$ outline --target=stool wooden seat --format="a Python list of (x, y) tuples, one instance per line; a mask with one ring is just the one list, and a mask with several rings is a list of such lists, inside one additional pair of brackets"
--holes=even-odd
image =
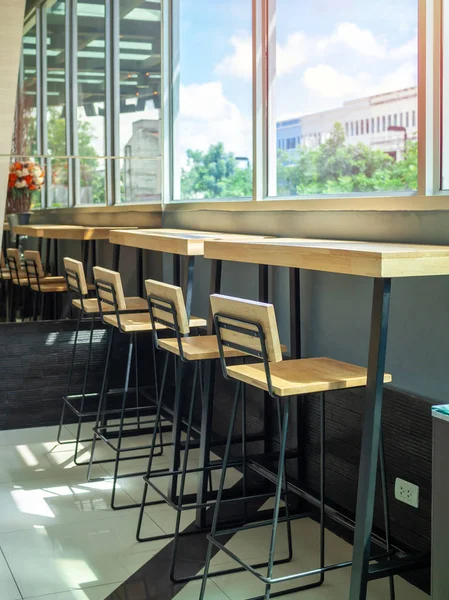
[[(327, 391), (348, 389), (367, 385), (367, 369), (362, 367), (326, 357), (283, 360), (276, 318), (273, 305), (214, 294), (210, 299), (218, 341), (222, 370), (225, 377), (237, 381), (221, 475), (206, 558), (199, 600), (205, 600), (213, 546), (222, 551), (225, 544), (219, 541), (221, 534), (217, 529), (238, 409), (242, 406), (242, 420), (246, 420), (246, 403), (244, 385), (249, 385), (265, 391), (274, 399), (272, 408), (276, 410), (279, 436), (279, 451), (276, 460), (277, 466), (275, 499), (272, 517), (268, 522), (271, 526), (271, 539), (268, 551), (268, 566), (266, 574), (262, 577), (236, 552), (227, 549), (227, 554), (241, 566), (257, 575), (265, 585), (264, 599), (268, 599), (273, 596), (292, 595), (304, 590), (321, 586), (324, 581), (324, 573), (332, 568), (341, 568), (345, 563), (327, 565), (325, 561), (325, 508), (326, 440), (325, 417), (325, 395)], [(301, 402), (308, 399), (319, 405), (319, 453), (319, 504), (320, 518), (319, 551), (320, 561), (318, 567), (311, 571), (298, 572), (288, 576), (274, 577), (273, 572), (276, 539), (282, 499), (287, 512), (289, 502), (286, 469), (286, 454), (289, 429), (289, 413), (291, 404), (298, 401), (298, 396), (306, 396)], [(380, 452), (380, 467), (383, 496), (386, 539), (385, 546), (390, 549), (387, 483), (382, 446)], [(250, 364), (227, 364), (224, 348), (238, 349), (258, 361)], [(318, 581), (283, 589), (271, 595), (271, 585), (300, 579), (312, 573), (320, 576)], [(269, 459), (273, 463), (273, 454), (268, 452), (256, 460), (246, 462), (246, 468), (253, 469), (271, 481), (273, 477), (272, 473), (265, 475), (260, 470), (260, 460)], [(244, 524), (232, 530), (236, 533), (250, 527)], [(394, 583), (390, 581), (390, 599), (394, 598)], [(385, 374), (384, 381), (389, 383), (392, 379), (391, 375)], [(287, 528), (291, 527), (287, 513)], [(289, 528), (286, 535), (292, 535)], [(318, 396), (310, 399), (310, 394)]]
[[(127, 333), (147, 331), (152, 331), (153, 327), (151, 322), (149, 313), (136, 313), (132, 314), (122, 314), (119, 318), (114, 314), (104, 314), (104, 322), (118, 328), (122, 328), (123, 332)], [(196, 317), (191, 317), (190, 322), (189, 321), (191, 327), (200, 327), (206, 325), (206, 320)], [(160, 330), (166, 328), (162, 325), (157, 323), (156, 329)], [(118, 322), (120, 318), (120, 323)]]
[[(182, 338), (181, 343), (184, 356), (188, 361), (209, 360), (216, 360), (220, 358), (218, 343), (216, 335), (207, 335), (205, 336), (198, 336)], [(176, 339), (159, 339), (159, 348), (166, 350), (179, 356), (180, 352), (179, 345)], [(243, 352), (226, 347), (223, 350), (226, 358), (239, 357), (246, 356)], [(285, 345), (281, 345), (282, 352), (287, 350)]]
[(64, 282), (46, 282), (42, 279), (40, 284), (33, 284), (30, 286), (33, 291), (44, 293), (60, 293), (67, 292), (67, 285), (64, 280)]
[[(100, 311), (97, 298), (90, 298), (83, 300), (83, 302), (79, 299), (75, 299), (72, 301), (72, 305), (80, 310), (83, 309), (85, 313), (90, 314), (99, 313)], [(126, 306), (126, 310), (146, 310), (148, 305), (146, 300), (142, 298), (138, 297), (125, 297)], [(107, 312), (107, 307), (104, 307), (105, 312)]]
[[(357, 387), (366, 385), (367, 377), (367, 369), (359, 366), (324, 357), (301, 359), (283, 361), (270, 366), (270, 371), (273, 390), (276, 396), (294, 396), (304, 394)], [(228, 366), (227, 371), (230, 377), (259, 388), (268, 391), (267, 379), (263, 363)], [(385, 374), (384, 383), (393, 381), (391, 375)]]

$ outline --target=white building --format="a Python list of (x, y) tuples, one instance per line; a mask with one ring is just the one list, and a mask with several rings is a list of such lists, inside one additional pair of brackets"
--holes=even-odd
[[(333, 109), (303, 116), (293, 120), (277, 122), (277, 148), (290, 151), (302, 146), (309, 148), (317, 147), (328, 138), (336, 122), (341, 123), (344, 127), (346, 139), (349, 144), (363, 143), (373, 148), (382, 150), (399, 160), (403, 157), (405, 139), (417, 140), (417, 87), (412, 87), (398, 91), (366, 97), (346, 102), (340, 107)], [(294, 135), (292, 138), (292, 123), (294, 123)], [(392, 127), (398, 128), (395, 130), (388, 129)]]
[[(160, 143), (160, 120), (143, 119), (133, 123), (133, 133), (125, 148), (125, 157), (131, 157), (124, 160), (124, 174), (125, 198), (132, 198), (134, 202), (145, 202), (159, 200), (161, 195), (161, 166), (159, 158), (161, 154)], [(141, 159), (135, 158), (140, 156), (146, 157)], [(148, 160), (152, 158), (157, 160)]]

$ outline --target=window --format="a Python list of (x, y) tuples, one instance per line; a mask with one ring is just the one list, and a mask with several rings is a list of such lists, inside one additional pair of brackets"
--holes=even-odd
[[(384, 107), (390, 127), (401, 108), (410, 103), (410, 93), (417, 85), (417, 50), (418, 0), (404, 0), (392, 9), (388, 0), (382, 0), (375, 5), (368, 3), (326, 3), (325, 18), (322, 3), (306, 4), (289, 0), (269, 0), (267, 31), (268, 51), (269, 92), (274, 101), (268, 112), (272, 115), (271, 130), (276, 132), (276, 124), (292, 117), (300, 119), (303, 131), (322, 131), (321, 142), (318, 138), (310, 157), (307, 149), (287, 158), (281, 153), (269, 152), (270, 161), (268, 189), (270, 196), (285, 196), (409, 190), (417, 188), (416, 138), (409, 141), (410, 155), (398, 146), (400, 135), (392, 136), (382, 140), (372, 135), (380, 107)], [(339, 160), (338, 168), (332, 163), (328, 149), (341, 143), (343, 160)], [(416, 179), (406, 176), (398, 163), (410, 159), (410, 170)], [(366, 146), (366, 165), (358, 163), (359, 144)], [(247, 55), (241, 46), (230, 57), (237, 67), (239, 58)], [(276, 150), (276, 142), (269, 136), (270, 144)], [(396, 153), (398, 161), (394, 162), (389, 153)], [(383, 117), (383, 131), (387, 130), (387, 120)], [(356, 123), (354, 127), (346, 128), (346, 123)], [(352, 141), (352, 134), (363, 137)], [(362, 120), (359, 115), (362, 109), (365, 114)], [(371, 169), (371, 164), (376, 164), (375, 173)], [(382, 18), (387, 11), (391, 18)]]
[(354, 136), (354, 125), (352, 121), (351, 124), (351, 136)]
[(129, 0), (119, 0), (120, 15), (118, 48), (119, 54), (119, 78), (116, 84), (116, 92), (119, 96), (119, 113), (118, 117), (119, 135), (117, 152), (121, 158), (119, 176), (120, 189), (116, 190), (117, 202), (146, 202), (159, 201), (161, 197), (161, 26), (161, 13), (160, 2), (129, 2)]
[(412, 112), (412, 127), (416, 127), (416, 112), (414, 109)]
[(345, 123), (345, 134), (347, 138), (349, 134), (349, 130), (348, 123)]
[(106, 156), (105, 131), (105, 105), (106, 83), (105, 38), (105, 0), (97, 0), (89, 6), (88, 14), (82, 5), (78, 3), (77, 20), (77, 126), (74, 132), (74, 154), (85, 158), (75, 160), (75, 177), (78, 184), (77, 189), (76, 199), (79, 204), (100, 204), (105, 203), (105, 159), (96, 158)]
[(397, 114), (395, 114), (394, 117), (394, 126), (397, 126), (398, 124), (397, 118)]
[(386, 118), (384, 115), (382, 118), (382, 131), (386, 131)]
[[(46, 59), (46, 117), (44, 123), (46, 131), (46, 148), (44, 145), (44, 153), (58, 157), (68, 156), (66, 125), (67, 114), (66, 95), (66, 67), (65, 32), (66, 0), (59, 0), (51, 4), (45, 6), (45, 11), (47, 31), (47, 42), (43, 52)], [(47, 182), (45, 188), (47, 195), (47, 207), (64, 207), (69, 206), (70, 199), (69, 192), (69, 161), (65, 158), (54, 158), (46, 160)]]
[(403, 113), (400, 113), (400, 125), (402, 128), (403, 124)]
[(410, 124), (409, 123), (409, 112), (407, 112), (406, 115), (406, 128), (409, 128)]
[[(175, 62), (172, 66), (174, 79), (173, 164), (173, 196), (174, 200), (189, 199), (249, 197), (253, 194), (252, 175), (253, 154), (252, 101), (252, 0), (240, 0), (230, 4), (229, 0), (178, 0), (174, 5), (179, 12), (174, 21), (180, 25), (173, 33), (173, 54)], [(293, 132), (289, 125), (288, 134), (281, 126), (277, 130), (277, 135), (287, 135), (287, 141)], [(295, 119), (291, 127), (300, 128)]]
[(377, 117), (377, 131), (379, 134), (380, 130), (380, 117)]
[[(22, 159), (32, 158), (38, 154), (37, 133), (37, 114), (38, 108), (37, 85), (37, 35), (35, 19), (25, 27), (22, 43), (22, 59), (19, 80), (16, 111), (21, 118), (15, 119), (11, 152), (14, 158)], [(33, 194), (33, 208), (41, 208), (41, 192)]]

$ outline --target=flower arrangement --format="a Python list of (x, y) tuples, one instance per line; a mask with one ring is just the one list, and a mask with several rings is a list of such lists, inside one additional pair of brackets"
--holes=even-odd
[(32, 194), (41, 190), (45, 181), (45, 173), (39, 164), (32, 161), (21, 162), (17, 161), (10, 165), (10, 169), (8, 183), (8, 193), (6, 210), (7, 214), (22, 213), (29, 212), (31, 205)]

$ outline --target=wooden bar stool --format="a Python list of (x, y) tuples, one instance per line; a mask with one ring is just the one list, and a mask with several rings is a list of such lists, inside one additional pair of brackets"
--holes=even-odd
[[(176, 577), (175, 572), (179, 537), (197, 534), (208, 529), (193, 528), (180, 533), (181, 519), (183, 512), (212, 506), (213, 502), (198, 503), (196, 493), (192, 498), (185, 493), (186, 479), (188, 475), (206, 471), (209, 477), (210, 494), (212, 491), (212, 471), (222, 469), (222, 460), (212, 461), (203, 469), (199, 467), (189, 467), (189, 453), (192, 447), (199, 447), (194, 442), (194, 426), (193, 419), (196, 400), (198, 395), (204, 403), (202, 375), (204, 362), (217, 360), (221, 357), (216, 335), (192, 336), (183, 295), (182, 288), (148, 279), (145, 283), (154, 341), (156, 348), (166, 352), (162, 381), (158, 399), (155, 425), (153, 433), (147, 472), (144, 478), (144, 489), (136, 536), (138, 541), (152, 541), (173, 538), (170, 578), (176, 583), (202, 579), (202, 574), (186, 577)], [(175, 384), (175, 399), (173, 411), (172, 442), (163, 445), (173, 447), (173, 457), (169, 468), (157, 470), (153, 469), (153, 460), (157, 442), (157, 432), (167, 414), (168, 409), (163, 402), (169, 356), (174, 356), (177, 363), (177, 374)], [(164, 501), (177, 512), (174, 533), (142, 538), (142, 523), (149, 486), (159, 494)], [(246, 471), (243, 471), (242, 490), (238, 497), (246, 500), (266, 498), (272, 494), (247, 495)], [(191, 363), (194, 367), (192, 391), (186, 394), (184, 365)], [(227, 358), (243, 358), (243, 354), (239, 349), (227, 348), (223, 351)], [(158, 332), (162, 326), (174, 332), (174, 337), (159, 339)], [(168, 490), (166, 494), (156, 482), (159, 478), (169, 478)], [(242, 567), (217, 571), (211, 575), (222, 575), (243, 571)], [(184, 442), (180, 441), (183, 424), (186, 428), (186, 437)], [(246, 426), (242, 433), (242, 449), (246, 444)], [(277, 561), (276, 565), (287, 562), (292, 559), (290, 552), (287, 558)], [(208, 438), (212, 435), (211, 431), (202, 431), (201, 436)], [(267, 566), (265, 562), (252, 566), (256, 568)], [(180, 477), (179, 495), (177, 495), (178, 477)], [(184, 449), (182, 465), (180, 455)]]
[[(78, 461), (79, 444), (93, 441), (91, 437), (81, 440), (81, 427), (84, 419), (93, 419), (97, 416), (98, 404), (94, 410), (85, 410), (86, 400), (99, 400), (100, 396), (99, 392), (88, 393), (87, 389), (89, 372), (91, 363), (93, 339), (95, 323), (101, 321), (100, 309), (97, 297), (89, 297), (89, 293), (95, 291), (95, 285), (87, 283), (84, 267), (81, 261), (66, 257), (64, 258), (65, 278), (72, 306), (77, 309), (78, 315), (71, 360), (66, 385), (66, 392), (63, 398), (63, 402), (57, 440), (61, 444), (75, 442), (74, 463), (79, 466), (89, 466), (89, 461), (82, 462)], [(90, 322), (89, 340), (83, 382), (81, 392), (77, 394), (71, 393), (73, 370), (76, 358), (80, 327), (83, 320)], [(78, 421), (75, 439), (62, 441), (61, 437), (66, 407), (77, 417)], [(127, 310), (147, 310), (146, 300), (136, 297), (125, 297)], [(111, 409), (104, 412), (105, 416), (117, 415), (121, 409)], [(115, 459), (94, 460), (91, 464), (101, 464), (115, 461)], [(108, 313), (107, 305), (103, 312)]]
[[(154, 399), (151, 405), (139, 406), (138, 348), (137, 343), (139, 333), (153, 331), (147, 303), (144, 310), (127, 309), (120, 273), (99, 267), (94, 267), (94, 278), (102, 321), (109, 326), (109, 337), (107, 355), (100, 399), (92, 444), (91, 460), (89, 465), (88, 474), (89, 480), (97, 440), (102, 440), (116, 453), (111, 501), (111, 507), (115, 510), (140, 506), (140, 503), (123, 506), (116, 506), (115, 501), (116, 486), (119, 475), (119, 465), (122, 453), (149, 450), (149, 445), (127, 448), (122, 448), (122, 441), (125, 436), (137, 436), (153, 432), (153, 421), (145, 423), (148, 427), (141, 427), (140, 412), (145, 411), (153, 411), (156, 403)], [(109, 371), (113, 338), (116, 331), (129, 335), (129, 347), (122, 401), (117, 434), (113, 437), (117, 440), (116, 444), (112, 443), (112, 438), (104, 424), (104, 413), (107, 394)], [(130, 409), (127, 408), (127, 402), (131, 368), (134, 357), (135, 368), (135, 384), (136, 406)], [(154, 387), (156, 391), (155, 398), (158, 398), (157, 385), (157, 370), (155, 350), (152, 346)], [(137, 422), (127, 423), (125, 432), (125, 417), (128, 411), (134, 411), (137, 415)], [(192, 317), (191, 321), (192, 325), (197, 327), (205, 325), (205, 320)], [(120, 477), (128, 477), (144, 475), (145, 471), (120, 475)], [(129, 456), (130, 460), (149, 456), (146, 454), (141, 456)], [(160, 329), (165, 329), (164, 325), (156, 325)], [(137, 429), (127, 429), (135, 425)], [(162, 439), (160, 449), (162, 454)]]
[(10, 297), (11, 275), (9, 268), (6, 263), (4, 254), (2, 248), (0, 251), (0, 290), (1, 294), (2, 310), (4, 310), (5, 320), (8, 321), (10, 313), (9, 306)]
[[(325, 546), (325, 392), (365, 386), (367, 379), (367, 369), (328, 358), (315, 358), (283, 360), (273, 305), (243, 300), (216, 294), (211, 296), (211, 304), (220, 352), (220, 358), (225, 378), (237, 380), (237, 387), (232, 410), (220, 484), (218, 491), (209, 542), (200, 596), (200, 600), (204, 600), (213, 544), (265, 584), (265, 593), (260, 599), (267, 600), (271, 597), (285, 595), (320, 586), (324, 581), (324, 572), (350, 566), (348, 562), (325, 566), (324, 550)], [(246, 527), (217, 531), (217, 527), (230, 453), (232, 437), (244, 385), (250, 385), (265, 391), (276, 401), (278, 413), (278, 426), (280, 435), (274, 510), (271, 522), (271, 539), (269, 547), (267, 573), (263, 575), (217, 539), (223, 535), (230, 535), (244, 531)], [(286, 473), (286, 454), (289, 419), (289, 410), (291, 399), (304, 394), (318, 394), (321, 409), (320, 428), (320, 563), (318, 569), (281, 577), (273, 577), (273, 570), (277, 530), (282, 496), (287, 506), (288, 502), (286, 495), (289, 488)], [(271, 594), (271, 585), (318, 574), (318, 581)], [(240, 351), (258, 360), (254, 364), (228, 365), (226, 352), (228, 348)], [(384, 460), (380, 460), (383, 491), (387, 552), (390, 548), (387, 498)], [(263, 475), (264, 471), (260, 469), (264, 457), (245, 457), (245, 468), (253, 469)], [(394, 599), (394, 583), (390, 579), (390, 597)], [(391, 376), (385, 374), (385, 382), (391, 382)]]
[(68, 290), (65, 277), (61, 276), (53, 276), (45, 273), (39, 251), (27, 250), (24, 253), (24, 263), (26, 270), (29, 288), (34, 292), (33, 307), (33, 320), (37, 320), (37, 298), (40, 297), (40, 317), (42, 321), (44, 316), (45, 300), (48, 294), (51, 294), (54, 300), (53, 316), (56, 320), (58, 314), (57, 305), (57, 297), (61, 294), (66, 293)]
[(12, 283), (10, 287), (10, 295), (9, 302), (10, 312), (8, 320), (12, 322), (15, 318), (18, 306), (22, 318), (26, 307), (26, 303), (27, 297), (30, 293), (28, 289), (29, 285), (29, 281), (26, 270), (18, 249), (14, 248), (7, 248), (7, 263), (10, 274), (10, 279)]

